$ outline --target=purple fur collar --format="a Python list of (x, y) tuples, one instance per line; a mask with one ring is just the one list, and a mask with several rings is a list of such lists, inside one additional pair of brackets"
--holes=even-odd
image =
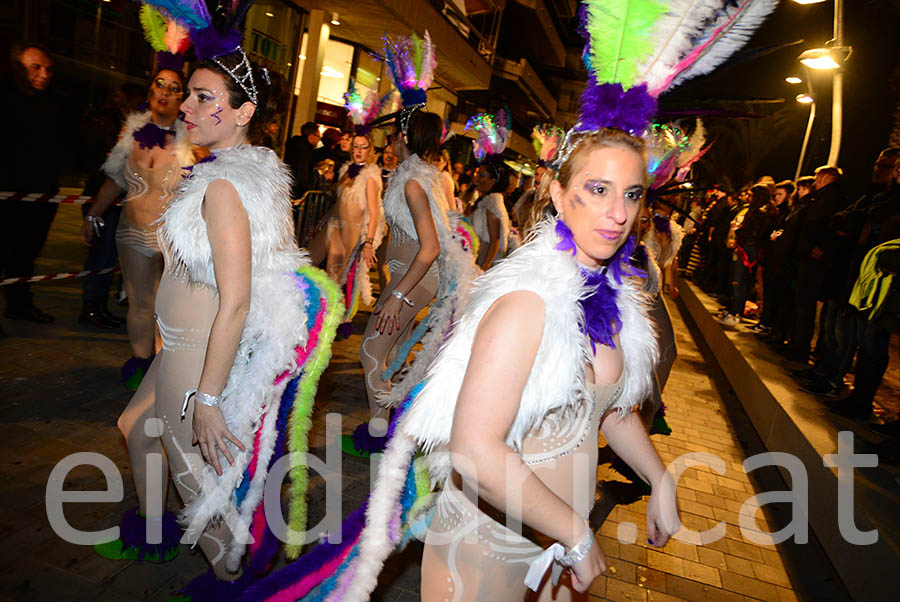
[(355, 179), (357, 175), (358, 175), (365, 165), (364, 163), (360, 164), (356, 163), (350, 163), (348, 170), (348, 175), (350, 179)]
[(664, 234), (671, 237), (671, 231), (670, 218), (666, 216), (661, 216), (654, 213), (653, 220), (653, 225), (657, 232)]
[(165, 148), (167, 140), (167, 135), (175, 135), (175, 130), (161, 127), (149, 121), (148, 123), (133, 133), (133, 137), (142, 149), (151, 149), (155, 147)]

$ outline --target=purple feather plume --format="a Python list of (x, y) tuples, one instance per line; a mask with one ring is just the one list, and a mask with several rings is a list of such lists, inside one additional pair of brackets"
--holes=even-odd
[(156, 65), (158, 70), (167, 69), (174, 71), (181, 72), (184, 66), (185, 60), (183, 55), (173, 53), (166, 51), (161, 51), (156, 53)]
[(597, 130), (607, 127), (615, 127), (634, 135), (641, 135), (650, 123), (657, 109), (657, 100), (648, 93), (646, 84), (635, 86), (625, 91), (620, 83), (597, 84), (592, 75), (581, 97), (581, 110), (579, 130)]
[(242, 41), (242, 34), (236, 30), (230, 30), (223, 32), (219, 32), (212, 25), (203, 29), (195, 30), (191, 30), (191, 40), (194, 46), (196, 56), (201, 59), (208, 59), (220, 57), (234, 52), (240, 45)]
[(341, 529), (341, 544), (331, 544), (326, 541), (315, 546), (310, 551), (288, 565), (247, 588), (240, 598), (241, 602), (264, 600), (297, 583), (304, 577), (339, 557), (355, 544), (365, 524), (368, 500), (366, 501), (343, 521)]
[(612, 337), (621, 330), (622, 324), (619, 309), (617, 305), (617, 291), (611, 287), (608, 280), (606, 270), (602, 268), (594, 271), (579, 266), (589, 292), (588, 296), (578, 299), (584, 314), (584, 322), (581, 329), (589, 338), (593, 351), (596, 352), (596, 343), (604, 344), (613, 349), (617, 348)]

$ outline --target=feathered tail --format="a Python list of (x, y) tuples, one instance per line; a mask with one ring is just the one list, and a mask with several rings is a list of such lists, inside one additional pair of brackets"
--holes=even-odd
[(422, 459), (412, 462), (416, 443), (397, 430), (400, 420), (423, 386), (419, 385), (410, 394), (393, 416), (388, 432), (389, 442), (379, 465), (377, 481), (367, 500), (342, 523), (340, 544), (321, 543), (291, 564), (259, 581), (244, 592), (240, 600), (244, 602), (258, 601), (281, 602), (300, 600), (307, 602), (321, 600), (366, 601), (377, 584), (377, 577), (385, 560), (391, 552), (404, 546), (413, 537), (421, 537), (426, 529), (433, 496), (427, 471)]
[[(254, 542), (250, 544), (246, 570), (257, 576), (264, 574), (269, 568), (280, 543), (268, 528), (264, 510), (264, 497), (250, 495), (258, 479), (266, 477), (274, 464), (285, 454), (305, 454), (308, 450), (308, 438), (315, 395), (319, 379), (330, 361), (331, 347), (343, 308), (340, 291), (323, 271), (309, 266), (303, 266), (294, 273), (297, 286), (305, 292), (308, 336), (305, 346), (296, 346), (298, 374), (292, 378), (287, 371), (276, 379), (276, 385), (290, 377), (278, 407), (275, 427), (277, 434), (274, 450), (265, 466), (260, 465), (261, 440), (267, 420), (263, 420), (255, 437), (253, 454), (245, 472), (241, 485), (235, 492), (235, 501), (241, 515), (250, 517), (250, 531)], [(302, 532), (306, 529), (308, 472), (305, 464), (300, 463), (290, 469), (290, 489), (288, 515), (288, 525), (293, 532)], [(288, 556), (296, 557), (301, 544), (289, 541), (287, 547)], [(231, 553), (239, 555), (244, 551), (237, 545)]]

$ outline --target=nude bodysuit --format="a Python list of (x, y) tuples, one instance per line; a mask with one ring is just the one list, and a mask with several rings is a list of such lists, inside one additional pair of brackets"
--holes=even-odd
[[(578, 600), (578, 594), (564, 585), (555, 589), (550, 583), (549, 571), (538, 593), (527, 590), (524, 580), (532, 561), (554, 541), (524, 526), (522, 536), (506, 526), (504, 515), (480, 499), (476, 506), (450, 477), (438, 499), (423, 553), (421, 595), (426, 602), (498, 601), (528, 600)], [(522, 448), (522, 459), (548, 487), (582, 516), (588, 516), (595, 500), (599, 420), (605, 411), (618, 397), (623, 387), (624, 371), (617, 382), (605, 385), (588, 384), (588, 395), (580, 406), (551, 413), (525, 437)]]

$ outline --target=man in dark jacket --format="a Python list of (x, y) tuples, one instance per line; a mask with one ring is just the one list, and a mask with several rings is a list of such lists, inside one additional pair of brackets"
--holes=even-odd
[[(829, 275), (823, 288), (823, 317), (817, 350), (821, 351), (814, 367), (799, 374), (802, 390), (827, 397), (838, 397), (844, 390), (843, 379), (849, 370), (857, 348), (856, 328), (858, 321), (854, 310), (847, 304), (850, 293), (859, 273), (860, 265), (867, 251), (886, 239), (877, 234), (872, 242), (872, 227), (879, 230), (890, 221), (891, 211), (896, 212), (900, 207), (896, 208), (892, 198), (885, 201), (884, 190), (896, 193), (900, 186), (892, 182), (893, 166), (900, 152), (898, 148), (887, 148), (880, 154), (873, 168), (872, 181), (867, 192), (848, 208), (839, 212), (829, 221), (826, 239)], [(884, 204), (892, 207), (885, 213), (881, 208)], [(874, 210), (876, 215), (873, 221), (868, 213)], [(887, 239), (895, 237), (888, 234)]]
[[(49, 90), (53, 73), (53, 62), (48, 50), (39, 45), (16, 45), (11, 54), (14, 81), (4, 86), (2, 105), (8, 143), (0, 160), (0, 189), (7, 191), (58, 194), (65, 144), (63, 137), (69, 127), (63, 115), (64, 104)], [(33, 277), (35, 262), (44, 245), (58, 207), (56, 203), (5, 201), (3, 234), (0, 239), (0, 278)], [(5, 318), (41, 323), (53, 322), (53, 317), (34, 306), (32, 293), (27, 282), (2, 287), (6, 303)]]
[[(889, 341), (892, 333), (900, 333), (900, 249), (880, 251), (876, 265), (879, 271), (893, 276), (890, 288), (884, 300), (871, 320), (862, 319), (858, 327), (858, 338), (859, 346), (854, 383), (850, 396), (844, 400), (828, 404), (831, 410), (843, 416), (857, 418), (869, 418), (872, 409), (873, 401), (889, 362)], [(900, 239), (893, 239), (899, 244)]]
[(313, 122), (307, 122), (301, 128), (299, 135), (292, 136), (287, 142), (285, 146), (284, 162), (291, 170), (293, 176), (292, 199), (300, 199), (306, 191), (312, 188), (314, 164), (314, 151), (321, 138), (318, 125)]
[(847, 205), (840, 187), (841, 170), (833, 166), (824, 166), (816, 169), (815, 189), (810, 196), (809, 204), (804, 221), (799, 227), (795, 249), (795, 257), (797, 268), (797, 289), (795, 297), (795, 326), (788, 354), (788, 358), (807, 363), (814, 330), (817, 303), (822, 297), (828, 263), (834, 257), (827, 254), (829, 243), (828, 224), (832, 217)]

